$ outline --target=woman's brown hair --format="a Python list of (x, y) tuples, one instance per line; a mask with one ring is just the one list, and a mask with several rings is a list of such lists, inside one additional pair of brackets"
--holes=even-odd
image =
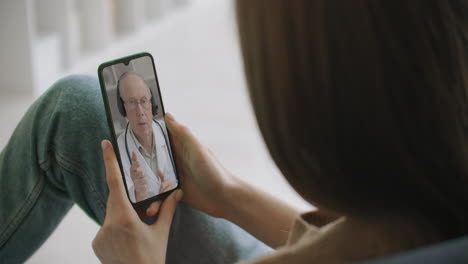
[(346, 1), (324, 0), (237, 0), (237, 14), (241, 44), (250, 94), (259, 127), (274, 161), (294, 188), (306, 199), (319, 207), (342, 214), (362, 217), (390, 214), (418, 214), (442, 229), (442, 233), (448, 238), (468, 233), (468, 102), (467, 87), (468, 10), (465, 2), (458, 0), (358, 0)]

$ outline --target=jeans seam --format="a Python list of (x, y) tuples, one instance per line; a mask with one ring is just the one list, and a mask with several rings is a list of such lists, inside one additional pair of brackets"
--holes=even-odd
[(68, 171), (74, 174), (79, 176), (90, 189), (92, 194), (97, 198), (99, 202), (97, 204), (102, 211), (105, 212), (105, 200), (103, 196), (101, 196), (100, 192), (98, 192), (96, 187), (93, 183), (93, 182), (89, 180), (89, 175), (90, 175), (87, 170), (79, 166), (79, 163), (67, 158), (67, 156), (58, 152), (55, 153), (56, 160), (59, 166)]
[(16, 214), (8, 221), (5, 229), (1, 232), (0, 243), (0, 249), (7, 242), (9, 238), (19, 226), (18, 223), (20, 223), (28, 213), (37, 200), (37, 198), (44, 188), (45, 184), (45, 176), (40, 176), (37, 182), (30, 193), (26, 198), (24, 203), (20, 207)]

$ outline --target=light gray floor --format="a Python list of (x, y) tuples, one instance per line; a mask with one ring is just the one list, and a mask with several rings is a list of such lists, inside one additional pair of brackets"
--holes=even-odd
[[(267, 152), (256, 125), (246, 90), (231, 1), (206, 0), (185, 14), (183, 19), (178, 19), (148, 38), (144, 45), (128, 49), (151, 52), (155, 58), (164, 102), (166, 110), (173, 113), (177, 119), (187, 124), (200, 139), (214, 151), (226, 167), (242, 178), (265, 189), (302, 209), (311, 209), (310, 205), (305, 202), (289, 187), (272, 162)], [(91, 248), (91, 242), (99, 227), (91, 221), (75, 205), (54, 233), (36, 254), (27, 263), (99, 263)], [(27, 107), (35, 99), (28, 96), (6, 95), (0, 91), (0, 122), (2, 126), (0, 130), (0, 148), (4, 147), (8, 138)], [(98, 64), (84, 72), (95, 73)]]

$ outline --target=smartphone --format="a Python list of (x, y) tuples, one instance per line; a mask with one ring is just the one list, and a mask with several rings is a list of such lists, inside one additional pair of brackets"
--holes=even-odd
[(143, 207), (154, 201), (163, 199), (179, 187), (179, 180), (168, 131), (164, 119), (165, 113), (153, 58), (151, 54), (144, 52), (102, 63), (98, 69), (98, 74), (109, 127), (111, 132), (111, 141), (115, 150), (128, 197), (134, 208)]

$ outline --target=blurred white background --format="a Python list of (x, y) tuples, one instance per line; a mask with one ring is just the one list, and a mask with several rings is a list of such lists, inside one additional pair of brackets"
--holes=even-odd
[[(246, 88), (237, 36), (232, 0), (23, 0), (10, 0), (0, 3), (0, 31), (2, 38), (0, 53), (0, 124), (0, 148), (4, 147), (15, 126), (32, 101), (56, 80), (64, 75), (81, 73), (95, 75), (99, 64), (108, 60), (142, 51), (148, 51), (154, 56), (166, 112), (171, 111), (179, 121), (187, 124), (200, 139), (214, 151), (225, 166), (237, 175), (304, 210), (312, 208), (293, 191), (282, 177), (270, 158), (259, 133), (252, 111)], [(91, 248), (91, 242), (99, 228), (75, 205), (54, 233), (27, 263), (99, 263)], [(2, 192), (8, 186), (0, 186)]]

